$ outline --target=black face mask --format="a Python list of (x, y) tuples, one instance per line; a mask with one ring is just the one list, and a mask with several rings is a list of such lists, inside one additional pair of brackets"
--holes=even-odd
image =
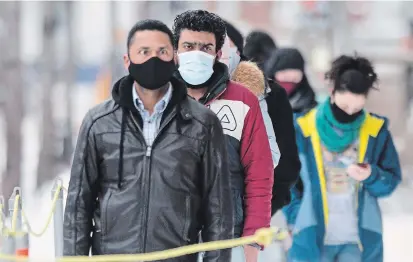
[(334, 117), (338, 122), (343, 123), (350, 123), (356, 120), (363, 112), (363, 110), (360, 110), (360, 111), (350, 115), (348, 114), (340, 108), (334, 103), (330, 103), (331, 109)]
[(131, 62), (128, 69), (130, 74), (135, 81), (142, 87), (146, 89), (154, 90), (158, 89), (162, 87), (169, 82), (172, 76), (176, 69), (176, 66), (173, 59), (170, 61), (164, 61), (157, 57), (153, 57), (141, 64), (135, 64)]

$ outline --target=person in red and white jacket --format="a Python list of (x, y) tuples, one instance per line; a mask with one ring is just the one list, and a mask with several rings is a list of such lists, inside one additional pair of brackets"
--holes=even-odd
[[(224, 43), (226, 35), (226, 28), (225, 23), (218, 15), (202, 10), (196, 10), (182, 13), (176, 17), (173, 25), (174, 45), (177, 55), (176, 59), (179, 66), (177, 76), (186, 82), (188, 89), (188, 94), (214, 111), (220, 120), (226, 139), (233, 197), (235, 212), (235, 224), (234, 233), (235, 237), (247, 236), (254, 234), (256, 230), (270, 226), (272, 189), (274, 177), (273, 172), (273, 163), (268, 139), (262, 115), (257, 97), (246, 88), (230, 80), (227, 66), (219, 62), (222, 53), (221, 49)], [(256, 245), (233, 249), (232, 261), (236, 262), (241, 261), (256, 262), (261, 247)], [(204, 261), (208, 261), (204, 256)]]

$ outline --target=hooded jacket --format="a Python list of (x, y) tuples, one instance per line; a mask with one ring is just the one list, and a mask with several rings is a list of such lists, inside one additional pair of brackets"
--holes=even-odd
[[(399, 158), (391, 135), (388, 128), (388, 119), (368, 112), (359, 132), (358, 163), (368, 162), (371, 167), (371, 175), (363, 181), (356, 183), (356, 210), (358, 218), (359, 244), (363, 262), (383, 262), (383, 223), (378, 198), (389, 196), (398, 186), (402, 178)], [(329, 208), (326, 183), (321, 145), (321, 138), (316, 126), (316, 115), (318, 107), (296, 118), (296, 131), (298, 148), (302, 162), (301, 178), (306, 189), (302, 194), (293, 188), (291, 203), (284, 208), (285, 213), (289, 225), (293, 227), (293, 244), (289, 251), (289, 255), (292, 261), (298, 261), (319, 262), (325, 237), (326, 228), (329, 223)]]
[[(173, 90), (172, 97), (164, 112), (159, 131), (152, 146), (147, 146), (142, 133), (142, 121), (135, 107), (132, 97), (133, 80), (128, 76), (118, 81), (113, 88), (111, 99), (91, 109), (84, 119), (80, 131), (72, 167), (64, 219), (64, 256), (88, 255), (90, 246), (94, 255), (144, 253), (174, 248), (197, 243), (200, 230), (204, 241), (229, 239), (233, 237), (233, 214), (228, 165), (223, 159), (227, 157), (221, 125), (215, 114), (187, 96), (185, 84), (176, 79), (171, 80)], [(230, 252), (226, 250), (205, 253), (204, 261), (225, 262), (230, 261)], [(164, 261), (183, 261), (192, 262), (197, 260), (197, 253), (183, 257), (173, 258)]]
[(273, 183), (273, 164), (265, 127), (257, 98), (243, 86), (229, 80), (228, 68), (225, 64), (218, 62), (214, 66), (214, 73), (205, 84), (208, 88), (204, 96), (200, 98), (199, 102), (205, 105), (216, 113), (221, 123), (226, 139), (229, 166), (231, 175), (231, 184), (235, 210), (235, 237), (252, 235), (258, 229), (270, 226), (271, 214), (271, 191)]
[(305, 72), (305, 63), (304, 59), (301, 54), (297, 49), (293, 48), (281, 48), (274, 51), (269, 60), (265, 63), (265, 73), (268, 78), (274, 79), (274, 75), (276, 72), (288, 69), (297, 69), (303, 71), (303, 77), (300, 83), (298, 83), (296, 87), (289, 96), (289, 100), (292, 107), (294, 113), (303, 113), (307, 112), (316, 106), (317, 104), (315, 97), (315, 94), (308, 81)]
[(259, 100), (261, 111), (266, 129), (269, 142), (271, 150), (274, 167), (275, 168), (278, 164), (280, 157), (280, 152), (277, 144), (272, 122), (270, 117), (268, 113), (268, 107), (265, 98), (267, 94), (265, 83), (265, 79), (263, 73), (255, 63), (247, 61), (242, 61), (244, 62), (239, 63), (237, 67), (231, 76), (233, 81), (241, 83), (245, 87), (251, 91)]
[(274, 170), (274, 181), (272, 193), (271, 210), (271, 214), (273, 215), (281, 208), (290, 202), (290, 189), (298, 179), (300, 167), (300, 163), (295, 142), (295, 135), (294, 131), (292, 111), (285, 92), (282, 88), (271, 82), (271, 85), (266, 85), (268, 84), (261, 70), (251, 62), (241, 62), (233, 74), (233, 79), (243, 84), (260, 99), (260, 103), (263, 116), (265, 122), (271, 145), (271, 137), (273, 136), (276, 140), (276, 149), (278, 157), (280, 157)]

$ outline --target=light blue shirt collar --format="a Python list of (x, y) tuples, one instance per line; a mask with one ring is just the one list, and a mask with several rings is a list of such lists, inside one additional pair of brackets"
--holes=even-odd
[[(161, 100), (160, 100), (155, 104), (153, 113), (163, 113), (172, 97), (172, 85), (169, 83), (167, 91)], [(136, 90), (135, 85), (133, 85), (132, 88), (133, 90), (132, 95), (133, 93), (133, 98), (134, 104), (138, 111), (142, 113), (143, 112), (147, 112), (147, 111), (144, 107), (143, 103), (138, 94)]]

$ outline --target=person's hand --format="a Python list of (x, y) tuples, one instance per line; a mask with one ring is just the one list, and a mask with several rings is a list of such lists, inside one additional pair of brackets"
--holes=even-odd
[(286, 237), (282, 242), (282, 245), (285, 252), (286, 252), (292, 247), (293, 239), (293, 235), (292, 231), (288, 230), (290, 231), (288, 231), (289, 233)]
[(364, 167), (354, 164), (351, 164), (347, 169), (347, 174), (351, 177), (357, 181), (363, 181), (367, 179), (371, 174), (371, 166), (368, 164)]
[(257, 262), (258, 260), (259, 249), (256, 247), (251, 246), (249, 245), (245, 245), (244, 247), (244, 251), (246, 262)]

